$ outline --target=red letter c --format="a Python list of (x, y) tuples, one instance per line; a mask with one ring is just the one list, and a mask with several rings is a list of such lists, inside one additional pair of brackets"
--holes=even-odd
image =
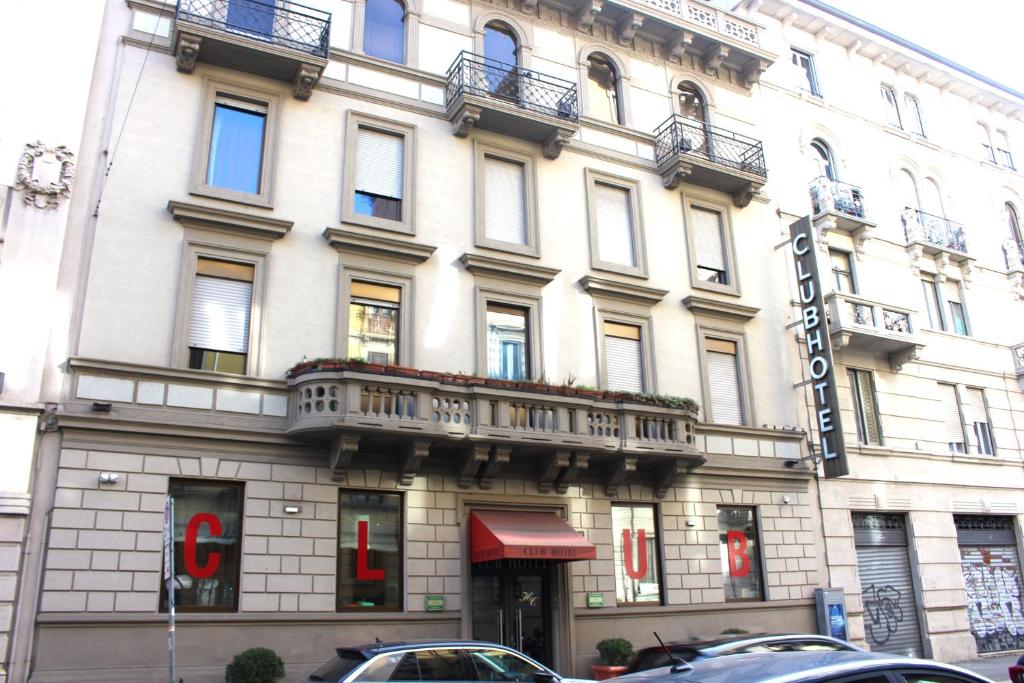
[(186, 529), (184, 545), (184, 562), (186, 573), (196, 579), (202, 579), (211, 578), (216, 572), (219, 567), (221, 557), (219, 551), (209, 551), (207, 565), (199, 566), (197, 554), (197, 539), (200, 526), (205, 523), (209, 526), (211, 536), (219, 537), (222, 533), (222, 526), (218, 517), (211, 513), (201, 512), (193, 516), (189, 521)]

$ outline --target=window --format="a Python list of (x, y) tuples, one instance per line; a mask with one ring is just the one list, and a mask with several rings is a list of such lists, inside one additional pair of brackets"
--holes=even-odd
[(898, 189), (898, 196), (902, 202), (901, 211), (906, 208), (917, 210), (921, 210), (921, 204), (915, 179), (906, 169), (901, 169), (897, 174), (896, 182)]
[[(1019, 265), (1024, 265), (1024, 234), (1021, 230), (1018, 214), (1013, 204), (1007, 202), (1004, 206), (1006, 217), (1010, 232), (1011, 237), (1016, 243), (1023, 262)], [(1007, 263), (1008, 269), (1012, 269), (1016, 264)]]
[(748, 507), (719, 507), (717, 511), (720, 549), (722, 562), (722, 571), (726, 602), (739, 601), (755, 601), (763, 599), (762, 571), (755, 509)]
[(988, 128), (983, 124), (979, 122), (976, 128), (982, 150), (982, 159), (995, 164), (996, 159)]
[(1012, 170), (1016, 170), (1015, 169), (1006, 132), (1002, 131), (996, 131), (996, 155), (998, 163), (1003, 166)]
[(964, 387), (963, 392), (964, 398), (962, 408), (964, 421), (970, 440), (969, 446), (970, 452), (982, 455), (994, 455), (995, 447), (983, 389), (972, 387)]
[(848, 372), (849, 376), (856, 420), (858, 439), (860, 443), (870, 445), (882, 445), (882, 439), (873, 377), (870, 372), (851, 368)]
[(363, 51), (367, 55), (398, 63), (405, 63), (405, 27), (406, 11), (402, 3), (397, 0), (365, 0)]
[(881, 94), (887, 123), (892, 126), (899, 128), (903, 127), (898, 106), (895, 88), (883, 84), (881, 87)]
[(639, 189), (636, 181), (603, 174), (588, 169), (586, 173), (588, 194), (591, 258), (591, 266), (596, 269), (646, 277), (647, 273), (639, 208)]
[(337, 611), (370, 610), (398, 611), (402, 609), (403, 580), (402, 575), (402, 495), (371, 492), (339, 491), (339, 542), (337, 562)]
[(588, 107), (588, 113), (595, 118), (611, 123), (623, 124), (618, 95), (619, 77), (612, 61), (604, 55), (592, 54), (588, 58), (587, 99)]
[(204, 88), (203, 111), (200, 123), (200, 134), (194, 152), (190, 193), (270, 208), (272, 200), (272, 182), (276, 141), (276, 121), (280, 98), (276, 95), (206, 79)]
[(608, 390), (639, 393), (645, 390), (642, 340), (640, 326), (607, 321), (603, 322), (604, 352), (606, 371), (606, 386)]
[(819, 177), (824, 177), (831, 181), (837, 180), (832, 152), (829, 146), (823, 140), (816, 139), (811, 142), (811, 147), (817, 156), (816, 160), (819, 170)]
[(347, 158), (345, 164), (343, 211), (344, 222), (408, 233), (413, 233), (412, 206), (412, 195), (414, 135), (413, 127), (349, 111), (346, 146)]
[(694, 287), (735, 294), (739, 292), (734, 270), (731, 266), (733, 250), (728, 220), (728, 207), (693, 201), (684, 197), (685, 216), (688, 229), (687, 238), (691, 267), (691, 283)]
[(197, 261), (191, 299), (188, 340), (189, 357), (188, 368), (242, 374), (246, 374), (255, 267), (252, 263), (240, 263), (201, 257)]
[(916, 96), (908, 93), (904, 95), (905, 111), (908, 117), (908, 125), (911, 132), (926, 138), (920, 106), (920, 102)]
[[(169, 493), (174, 503), (173, 537), (174, 541), (174, 585), (176, 609), (185, 612), (216, 611), (236, 611), (238, 607), (240, 559), (241, 555), (240, 547), (243, 500), (243, 486), (239, 483), (170, 479)], [(166, 583), (161, 579), (160, 611), (167, 611)]]
[(946, 331), (952, 331), (958, 335), (965, 336), (970, 335), (966, 314), (966, 310), (962, 301), (960, 285), (956, 282), (947, 280), (942, 284), (942, 289), (949, 307), (949, 327)]
[(829, 253), (834, 280), (835, 291), (854, 294), (858, 293), (853, 274), (853, 268), (850, 253), (844, 251), (833, 249), (829, 249)]
[(680, 116), (702, 123), (706, 122), (706, 109), (703, 96), (700, 90), (692, 84), (685, 82), (678, 84), (677, 91), (677, 98)]
[[(405, 654), (392, 672), (387, 677), (383, 672), (369, 680), (380, 681), (408, 681), (412, 682), (427, 681), (465, 681), (469, 678), (463, 670), (462, 651), (455, 649), (439, 649), (435, 650), (420, 650)], [(362, 674), (358, 680), (368, 680)]]
[(353, 280), (351, 284), (348, 323), (348, 334), (347, 357), (362, 359), (370, 363), (391, 364), (399, 364), (399, 323), (401, 296), (400, 287)]
[(474, 676), (468, 676), (469, 680), (486, 681), (535, 681), (535, 674), (542, 672), (540, 668), (525, 659), (505, 650), (470, 649), (466, 651), (468, 655), (468, 663)]
[(525, 380), (531, 377), (529, 341), (529, 313), (528, 309), (488, 302), (486, 310), (487, 342), (487, 376), (507, 380)]
[(707, 389), (705, 405), (706, 419), (712, 423), (741, 425), (745, 423), (745, 414), (742, 394), (739, 361), (739, 344), (735, 340), (706, 337), (704, 343), (707, 383)]
[(922, 277), (923, 292), (929, 320), (929, 324), (932, 329), (941, 330), (945, 330), (945, 322), (943, 318), (938, 287), (934, 277), (935, 276), (927, 275)]
[(803, 79), (800, 83), (800, 88), (816, 96), (821, 96), (818, 85), (812, 55), (794, 48), (790, 50), (792, 62), (802, 73)]
[(520, 83), (516, 69), (519, 59), (519, 47), (517, 38), (511, 28), (499, 22), (490, 22), (484, 27), (483, 48), (484, 58), (499, 64), (489, 63), (486, 72), (487, 88), (490, 93), (500, 97), (518, 100)]
[(639, 604), (661, 604), (660, 565), (658, 553), (658, 538), (655, 505), (612, 505), (613, 545), (613, 557), (615, 572), (616, 601), (618, 605)]
[(964, 435), (962, 415), (958, 393), (955, 385), (939, 383), (938, 387), (941, 404), (941, 418), (944, 423), (944, 429), (948, 447), (950, 453), (963, 454), (967, 453)]
[(539, 252), (537, 233), (534, 159), (530, 156), (475, 141), (475, 239), (478, 246), (537, 256)]
[(274, 37), (274, 25), (275, 5), (258, 0), (230, 0), (227, 4), (227, 26), (232, 29), (255, 34), (264, 37)]

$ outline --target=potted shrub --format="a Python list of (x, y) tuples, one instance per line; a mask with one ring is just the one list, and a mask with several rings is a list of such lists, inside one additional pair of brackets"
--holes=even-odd
[(592, 665), (592, 672), (595, 680), (604, 680), (624, 674), (627, 669), (627, 665), (633, 654), (633, 647), (630, 641), (620, 638), (610, 638), (598, 642), (596, 646), (599, 653), (602, 664), (598, 665)]
[(225, 683), (275, 683), (284, 677), (285, 671), (283, 661), (271, 648), (257, 647), (244, 651), (235, 657), (225, 670)]

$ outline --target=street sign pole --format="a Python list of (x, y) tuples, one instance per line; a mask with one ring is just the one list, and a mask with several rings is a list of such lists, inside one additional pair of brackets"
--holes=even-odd
[(175, 656), (174, 652), (175, 628), (175, 602), (174, 579), (174, 544), (173, 540), (174, 528), (174, 502), (172, 496), (167, 496), (164, 512), (164, 566), (163, 571), (166, 588), (168, 609), (168, 649), (169, 683), (176, 683), (175, 674)]

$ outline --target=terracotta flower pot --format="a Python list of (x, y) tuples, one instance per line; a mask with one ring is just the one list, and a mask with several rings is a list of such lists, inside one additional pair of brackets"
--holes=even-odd
[(622, 675), (627, 671), (628, 667), (623, 665), (615, 666), (599, 664), (592, 665), (592, 673), (595, 680), (605, 680)]

